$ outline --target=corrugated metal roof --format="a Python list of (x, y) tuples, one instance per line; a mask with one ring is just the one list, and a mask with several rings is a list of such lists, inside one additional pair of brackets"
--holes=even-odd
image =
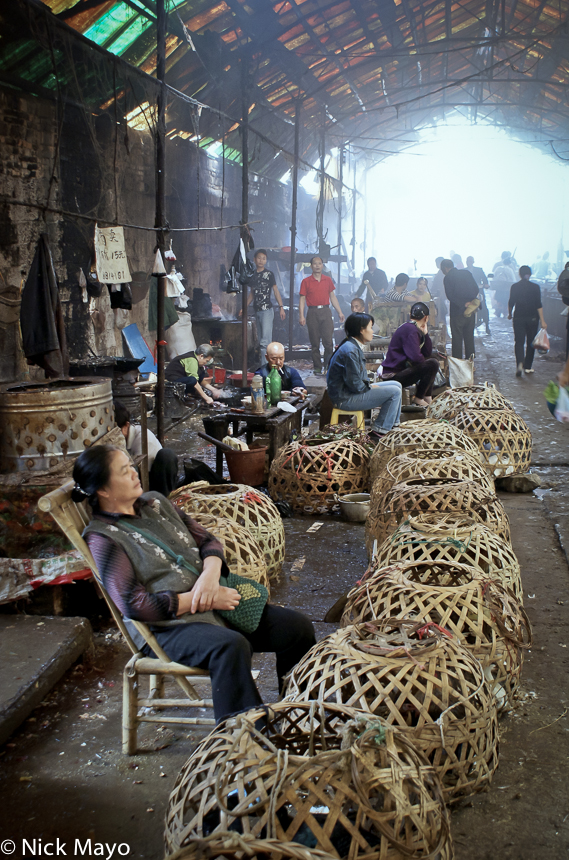
[[(290, 163), (278, 147), (291, 151), (296, 99), (302, 99), (303, 156), (312, 161), (316, 158), (321, 128), (325, 128), (328, 146), (350, 143), (371, 159), (379, 160), (414, 141), (414, 131), (457, 110), (475, 121), (491, 121), (526, 139), (564, 147), (569, 135), (569, 109), (566, 97), (569, 72), (568, 24), (569, 2), (560, 0), (554, 4), (533, 0), (335, 0), (168, 0), (167, 82), (173, 88), (223, 112), (225, 117), (204, 110), (200, 119), (201, 146), (222, 140), (235, 157), (240, 149), (239, 129), (234, 120), (240, 119), (242, 94), (239, 67), (242, 56), (249, 62), (251, 87), (249, 95), (251, 126), (259, 132), (252, 168), (280, 176)], [(55, 17), (92, 42), (152, 76), (156, 69), (155, 23), (156, 11), (154, 0), (42, 0)], [(53, 90), (56, 85), (52, 58), (24, 35), (0, 42), (0, 69), (3, 77)], [(190, 113), (171, 103), (169, 134), (194, 135)], [(99, 92), (99, 106), (107, 103), (113, 92)]]

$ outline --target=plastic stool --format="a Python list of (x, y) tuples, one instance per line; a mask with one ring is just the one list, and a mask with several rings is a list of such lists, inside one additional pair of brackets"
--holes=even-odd
[(359, 430), (365, 430), (365, 422), (364, 411), (358, 410), (350, 410), (337, 408), (333, 408), (330, 423), (332, 425), (337, 425), (339, 422), (339, 415), (348, 415), (357, 419), (356, 424), (356, 428)]

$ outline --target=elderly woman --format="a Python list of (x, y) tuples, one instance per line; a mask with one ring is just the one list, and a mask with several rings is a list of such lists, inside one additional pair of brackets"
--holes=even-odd
[(210, 344), (202, 344), (195, 349), (177, 356), (168, 363), (165, 370), (165, 379), (171, 382), (186, 384), (186, 394), (202, 399), (208, 406), (220, 397), (218, 389), (211, 385), (206, 374), (206, 366), (213, 364), (213, 349)]
[[(135, 643), (146, 653), (151, 653), (128, 619), (147, 623), (170, 659), (185, 665), (206, 669), (210, 671), (215, 718), (218, 722), (231, 714), (260, 705), (262, 701), (251, 674), (251, 657), (254, 652), (275, 652), (279, 689), (283, 684), (283, 678), (315, 642), (312, 623), (298, 611), (266, 603), (257, 628), (253, 633), (242, 633), (218, 614), (224, 610), (228, 615), (242, 599), (237, 591), (220, 585), (220, 575), (228, 573), (221, 542), (159, 493), (143, 493), (136, 470), (125, 452), (112, 446), (94, 446), (81, 454), (75, 463), (73, 477), (76, 483), (73, 498), (77, 501), (87, 498), (93, 510), (93, 516), (84, 533), (105, 587), (134, 634)], [(176, 561), (149, 537), (168, 546), (184, 563)]]
[(364, 345), (373, 339), (374, 317), (365, 313), (353, 313), (346, 319), (345, 326), (346, 337), (338, 347), (331, 359), (327, 374), (327, 386), (328, 394), (334, 406), (341, 409), (354, 410), (368, 410), (379, 407), (379, 411), (370, 434), (372, 438), (379, 439), (399, 423), (402, 392), (401, 384), (394, 381), (370, 384), (363, 354)]

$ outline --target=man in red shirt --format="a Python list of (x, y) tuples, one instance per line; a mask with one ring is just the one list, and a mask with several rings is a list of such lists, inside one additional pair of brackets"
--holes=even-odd
[[(299, 312), (299, 320), (301, 326), (307, 325), (312, 351), (312, 356), (315, 373), (322, 373), (322, 367), (320, 349), (320, 343), (321, 339), (324, 346), (324, 368), (326, 369), (333, 352), (333, 336), (334, 326), (330, 306), (330, 301), (337, 312), (342, 325), (344, 321), (344, 316), (334, 293), (335, 287), (331, 277), (322, 274), (323, 268), (323, 262), (321, 256), (314, 256), (311, 260), (312, 275), (302, 280), (300, 291)], [(305, 316), (305, 307), (309, 308)]]

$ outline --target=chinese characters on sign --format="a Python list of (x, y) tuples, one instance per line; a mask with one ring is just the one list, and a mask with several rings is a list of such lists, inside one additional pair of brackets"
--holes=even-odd
[(122, 227), (99, 228), (96, 224), (94, 240), (95, 246), (97, 279), (102, 283), (125, 283), (131, 281), (124, 241), (124, 232)]

